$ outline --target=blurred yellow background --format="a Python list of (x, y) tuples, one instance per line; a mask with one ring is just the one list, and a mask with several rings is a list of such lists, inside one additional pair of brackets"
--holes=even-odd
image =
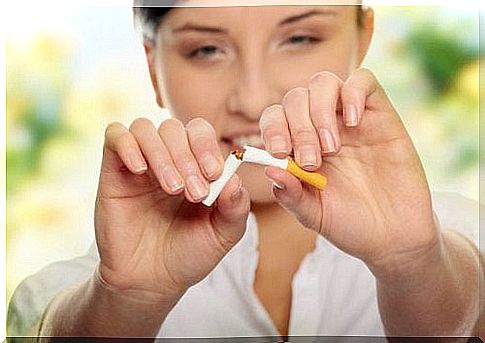
[[(142, 48), (133, 26), (130, 8), (122, 7), (45, 8), (45, 13), (22, 13), (21, 25), (8, 28), (7, 40), (7, 302), (20, 281), (50, 262), (73, 257), (85, 252), (94, 239), (93, 212), (105, 126), (114, 119), (129, 124), (136, 116), (146, 116), (159, 121), (164, 114), (156, 105), (148, 75)], [(365, 64), (375, 72), (401, 115), (420, 153), (432, 189), (458, 192), (478, 201), (479, 138), (478, 133), (479, 74), (478, 11), (439, 7), (377, 7), (376, 12), (376, 32)]]

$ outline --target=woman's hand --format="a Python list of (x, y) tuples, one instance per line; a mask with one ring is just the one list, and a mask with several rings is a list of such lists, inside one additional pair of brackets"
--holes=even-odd
[(358, 69), (344, 82), (332, 73), (322, 71), (313, 77), (308, 88), (296, 88), (287, 93), (281, 105), (273, 105), (265, 110), (260, 121), (263, 139), (266, 147), (275, 156), (281, 158), (288, 156), (293, 149), (296, 162), (307, 170), (320, 172), (328, 178), (328, 184), (325, 190), (321, 191), (300, 182), (286, 171), (271, 167), (266, 170), (266, 174), (274, 183), (273, 194), (284, 207), (293, 212), (302, 224), (320, 233), (340, 249), (363, 260), (376, 273), (386, 273), (398, 267), (403, 268), (425, 256), (433, 248), (439, 246), (440, 237), (434, 217), (426, 177), (415, 149), (398, 114), (371, 72), (365, 69)]
[(220, 176), (223, 166), (223, 160), (212, 126), (204, 119), (194, 119), (185, 126), (177, 119), (167, 119), (157, 130), (148, 119), (138, 118), (128, 129), (118, 123), (111, 123), (106, 130), (105, 145), (95, 211), (96, 238), (100, 257), (99, 273), (103, 280), (116, 289), (128, 291), (147, 300), (151, 297), (155, 300), (161, 295), (179, 294), (205, 277), (242, 236), (245, 231), (247, 216), (249, 212), (249, 195), (235, 175), (226, 186), (214, 206), (210, 209), (199, 203), (208, 195), (208, 182)]

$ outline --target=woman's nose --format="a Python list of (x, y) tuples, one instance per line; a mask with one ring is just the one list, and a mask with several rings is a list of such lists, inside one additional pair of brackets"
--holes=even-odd
[(259, 120), (262, 113), (265, 108), (281, 101), (281, 96), (275, 86), (275, 82), (266, 71), (264, 67), (253, 64), (242, 68), (234, 80), (234, 84), (228, 99), (228, 106), (231, 113), (244, 116), (250, 120)]

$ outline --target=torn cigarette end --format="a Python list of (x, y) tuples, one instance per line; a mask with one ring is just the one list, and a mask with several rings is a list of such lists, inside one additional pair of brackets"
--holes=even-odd
[(239, 159), (235, 152), (232, 152), (226, 159), (222, 175), (214, 182), (210, 183), (209, 188), (209, 193), (207, 197), (201, 202), (206, 206), (210, 207), (216, 200), (222, 191), (224, 187), (230, 179), (236, 172), (242, 162), (242, 157)]
[(304, 170), (297, 165), (297, 163), (290, 158), (286, 159), (278, 159), (270, 155), (271, 154), (264, 150), (249, 146), (245, 146), (242, 150), (235, 150), (230, 153), (225, 162), (223, 172), (220, 178), (210, 184), (209, 189), (209, 195), (201, 202), (208, 207), (214, 203), (224, 187), (230, 179), (236, 172), (240, 165), (244, 162), (254, 163), (262, 165), (273, 166), (286, 170), (302, 181), (315, 187), (320, 190), (324, 189), (327, 183), (326, 177), (316, 172), (309, 172)]
[(241, 149), (243, 150), (235, 150), (230, 153), (232, 154), (239, 160), (243, 161), (243, 157), (244, 155), (245, 149)]

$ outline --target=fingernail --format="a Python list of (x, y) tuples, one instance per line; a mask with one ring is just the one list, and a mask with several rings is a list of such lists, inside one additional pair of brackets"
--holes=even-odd
[(317, 164), (317, 156), (315, 150), (313, 146), (302, 146), (301, 148), (297, 150), (299, 154), (299, 160), (301, 165), (305, 167), (315, 167)]
[(356, 105), (350, 104), (346, 106), (346, 114), (345, 112), (346, 118), (346, 125), (349, 127), (353, 127), (357, 126), (358, 122), (358, 117)]
[(170, 167), (166, 167), (163, 173), (163, 178), (165, 181), (167, 185), (172, 192), (175, 192), (183, 188), (184, 186), (182, 181), (178, 174), (171, 168)]
[(218, 173), (220, 169), (221, 164), (218, 161), (213, 155), (209, 154), (208, 153), (201, 161), (203, 167), (206, 174), (209, 178), (214, 179), (215, 177)]
[(284, 186), (278, 183), (273, 181), (273, 185), (272, 183), (273, 187), (274, 187), (280, 190), (284, 190), (285, 188)]
[(329, 129), (322, 129), (321, 132), (321, 138), (323, 142), (323, 151), (326, 153), (332, 153), (336, 151), (336, 146), (335, 141), (332, 134)]
[(139, 157), (137, 153), (132, 152), (132, 153), (128, 155), (129, 162), (135, 173), (140, 173), (146, 170), (147, 170), (147, 164)]
[(268, 178), (270, 182), (271, 182), (273, 187), (278, 189), (280, 190), (284, 190), (285, 188), (285, 186), (281, 184), (269, 177)]
[(136, 174), (140, 174), (146, 171), (148, 167), (147, 166), (145, 163), (142, 163), (138, 164), (135, 168), (135, 172)]
[(276, 136), (272, 138), (271, 137), (269, 150), (273, 153), (280, 153), (287, 152), (287, 147), (286, 140), (284, 137), (280, 136)]
[(205, 197), (207, 194), (207, 189), (204, 183), (199, 177), (195, 175), (190, 175), (186, 180), (188, 190), (194, 201), (198, 201)]

